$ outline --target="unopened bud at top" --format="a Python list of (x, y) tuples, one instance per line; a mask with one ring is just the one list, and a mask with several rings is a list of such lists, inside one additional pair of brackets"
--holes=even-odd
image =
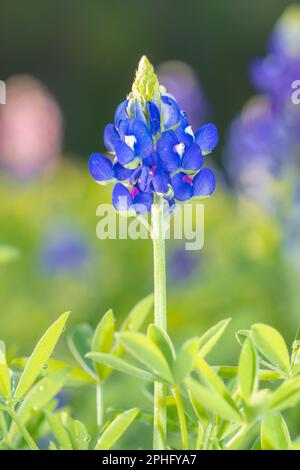
[(160, 105), (160, 90), (158, 78), (154, 70), (153, 65), (149, 61), (146, 56), (142, 56), (137, 69), (135, 78), (129, 98), (138, 101), (140, 105), (144, 108), (147, 101), (152, 101), (158, 105)]

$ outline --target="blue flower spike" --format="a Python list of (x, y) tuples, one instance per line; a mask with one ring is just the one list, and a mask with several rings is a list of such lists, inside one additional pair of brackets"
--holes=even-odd
[(151, 209), (152, 204), (162, 199), (168, 201), (170, 207), (179, 202), (184, 202), (194, 198), (209, 197), (215, 190), (215, 180), (212, 170), (203, 167), (204, 157), (212, 152), (218, 143), (218, 132), (215, 124), (205, 124), (194, 133), (189, 123), (187, 114), (181, 109), (175, 97), (167, 93), (159, 83), (153, 67), (144, 55), (138, 67), (132, 89), (126, 100), (119, 104), (115, 112), (114, 123), (106, 126), (104, 132), (104, 144), (111, 158), (94, 152), (89, 159), (89, 170), (92, 177), (99, 183), (116, 182), (113, 190), (112, 199), (115, 209), (121, 213), (140, 214)]

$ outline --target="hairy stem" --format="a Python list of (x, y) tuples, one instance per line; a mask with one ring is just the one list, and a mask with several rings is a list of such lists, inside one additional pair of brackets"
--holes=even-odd
[[(152, 209), (152, 232), (154, 259), (154, 321), (156, 325), (166, 331), (167, 327), (166, 292), (166, 280), (165, 257), (165, 233), (164, 218), (163, 203), (161, 200), (160, 204), (153, 204)], [(166, 448), (166, 433), (167, 411), (166, 399), (167, 393), (167, 386), (155, 381), (154, 388), (154, 418), (153, 441), (153, 446), (154, 450), (162, 450)]]
[(27, 444), (31, 451), (32, 450), (39, 450), (39, 449), (29, 433), (24, 425), (19, 419), (17, 415), (13, 409), (5, 406), (4, 408), (6, 412), (7, 412), (18, 427), (23, 436), (23, 437)]
[(96, 406), (97, 426), (100, 427), (101, 427), (103, 423), (103, 402), (102, 385), (99, 383), (97, 383), (96, 386)]

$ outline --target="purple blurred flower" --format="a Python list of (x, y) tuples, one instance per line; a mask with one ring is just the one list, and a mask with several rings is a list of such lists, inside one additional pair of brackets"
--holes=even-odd
[(185, 109), (189, 117), (189, 119), (193, 128), (197, 128), (204, 122), (207, 117), (208, 111), (208, 104), (201, 86), (192, 67), (185, 63), (180, 61), (167, 61), (158, 66), (158, 75), (160, 82), (168, 91), (170, 93), (175, 96), (182, 109)]
[(227, 169), (237, 189), (242, 192), (247, 193), (256, 199), (262, 198), (270, 189), (269, 185), (273, 178), (282, 178), (293, 162), (293, 146), (290, 140), (289, 134), (280, 116), (273, 109), (271, 100), (264, 96), (259, 96), (250, 101), (243, 111), (233, 122), (229, 131), (226, 149), (227, 159)]
[(183, 247), (175, 249), (171, 254), (170, 257), (169, 267), (171, 278), (175, 283), (178, 282), (187, 281), (194, 275), (196, 271), (199, 266), (199, 258), (195, 257), (194, 253), (186, 250)]
[(293, 104), (291, 99), (292, 91), (292, 82), (300, 78), (300, 7), (291, 7), (286, 12), (275, 27), (271, 37), (268, 55), (263, 59), (254, 60), (249, 73), (258, 92), (264, 93), (251, 100), (245, 107), (240, 115), (233, 121), (228, 134), (228, 139), (225, 151), (225, 166), (234, 185), (241, 191), (262, 202), (264, 207), (267, 200), (271, 205), (275, 195), (274, 188), (274, 181), (285, 180), (295, 171), (299, 154), (300, 138), (300, 107)]
[(85, 265), (89, 258), (89, 250), (88, 245), (83, 236), (69, 229), (59, 229), (56, 231), (51, 233), (46, 239), (43, 244), (41, 254), (41, 261), (42, 269), (48, 274), (66, 274), (75, 273), (81, 269)]

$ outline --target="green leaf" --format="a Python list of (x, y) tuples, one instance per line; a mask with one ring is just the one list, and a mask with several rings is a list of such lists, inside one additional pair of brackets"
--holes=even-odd
[(168, 334), (161, 328), (154, 324), (150, 324), (148, 328), (148, 333), (147, 331), (148, 336), (153, 343), (155, 343), (162, 353), (167, 361), (168, 364), (171, 370), (172, 369), (175, 358), (176, 357), (174, 347), (170, 338)]
[[(24, 400), (21, 404), (17, 412), (17, 415), (20, 421), (24, 424), (33, 416), (43, 409), (55, 396), (61, 389), (64, 385), (68, 376), (69, 371), (68, 369), (64, 369), (52, 374), (46, 376), (33, 386), (27, 394)], [(19, 433), (19, 429), (13, 422), (8, 436), (12, 439)]]
[(289, 432), (286, 423), (281, 415), (277, 414), (278, 415), (267, 415), (263, 420), (261, 427), (261, 444), (262, 450), (287, 450), (291, 447), (291, 442)]
[(46, 409), (45, 414), (45, 415), (49, 425), (51, 431), (59, 444), (60, 449), (65, 450), (71, 450), (73, 449), (71, 441), (69, 437), (68, 433), (62, 424), (60, 420), (59, 416), (47, 410)]
[(110, 450), (113, 446), (120, 438), (126, 431), (131, 424), (136, 418), (139, 412), (139, 408), (134, 408), (124, 412), (120, 415), (115, 418), (105, 430), (100, 437), (95, 447), (95, 450)]
[(300, 400), (300, 377), (298, 377), (283, 383), (273, 394), (270, 403), (270, 409), (273, 411), (279, 411), (297, 405)]
[(152, 309), (154, 300), (153, 294), (150, 294), (134, 306), (122, 324), (121, 331), (130, 331), (135, 332), (139, 330), (145, 321), (147, 317)]
[(186, 378), (185, 383), (188, 391), (204, 408), (204, 409), (215, 416), (219, 416), (224, 419), (229, 421), (233, 421), (236, 423), (241, 423), (241, 417), (239, 413), (233, 408), (228, 403), (219, 393), (202, 385), (195, 380), (191, 378)]
[[(97, 326), (94, 334), (92, 339), (91, 346), (92, 352), (98, 353), (110, 353), (113, 345), (115, 328), (115, 320), (114, 315), (112, 310), (109, 310), (102, 318)], [(102, 364), (98, 363), (96, 366), (96, 370), (100, 380), (103, 381), (107, 376), (110, 373), (111, 369), (106, 366)]]
[(39, 375), (44, 365), (52, 353), (65, 326), (65, 324), (69, 316), (69, 312), (67, 312), (62, 315), (49, 327), (37, 344), (29, 359), (19, 380), (14, 396), (15, 400), (19, 400), (23, 397)]
[(0, 395), (1, 395), (5, 398), (11, 398), (11, 384), (10, 373), (6, 362), (6, 358), (5, 343), (2, 341), (0, 341)]
[(118, 357), (111, 354), (99, 353), (88, 353), (87, 357), (89, 357), (95, 361), (105, 365), (111, 368), (127, 374), (147, 381), (154, 381), (154, 376), (149, 372), (143, 369), (137, 367), (129, 363), (123, 359)]
[[(95, 383), (95, 379), (88, 374), (83, 370), (77, 367), (72, 366), (62, 361), (53, 358), (49, 358), (46, 362), (40, 375), (44, 375), (51, 374), (62, 369), (68, 368), (70, 372), (69, 373), (68, 378), (65, 384), (66, 387), (74, 387), (87, 385), (93, 383)], [(10, 364), (20, 368), (24, 368), (28, 362), (28, 358), (24, 357), (22, 358), (15, 358)]]
[(245, 340), (250, 336), (251, 332), (250, 330), (240, 329), (242, 330), (238, 330), (235, 335), (238, 342), (240, 346), (242, 346)]
[(258, 385), (258, 363), (257, 354), (252, 342), (248, 338), (244, 341), (239, 360), (238, 375), (239, 379), (240, 391), (242, 397), (245, 402), (249, 402), (252, 394), (256, 392)]
[(292, 346), (292, 358), (291, 360), (293, 376), (295, 374), (298, 374), (300, 371), (300, 328), (298, 328), (295, 339)]
[(206, 423), (209, 421), (209, 417), (208, 413), (205, 409), (200, 401), (196, 395), (191, 393), (189, 389), (188, 391), (188, 396), (195, 414), (198, 420), (202, 423)]
[[(212, 366), (213, 370), (220, 376), (225, 379), (229, 379), (234, 378), (238, 375), (238, 367), (234, 366)], [(262, 369), (258, 371), (259, 379), (261, 381), (271, 381), (282, 380), (282, 374), (279, 372), (271, 370)]]
[(74, 420), (74, 431), (75, 449), (78, 450), (87, 450), (89, 446), (90, 439), (90, 435), (89, 435), (86, 427), (82, 422), (78, 420)]
[(204, 382), (211, 390), (216, 392), (227, 404), (231, 408), (234, 413), (240, 417), (240, 413), (236, 405), (228, 391), (223, 382), (217, 375), (212, 368), (211, 369), (203, 358), (199, 356), (196, 363), (197, 371), (199, 372), (200, 376)]
[(287, 372), (290, 367), (290, 362), (288, 350), (285, 341), (277, 330), (267, 325), (263, 324), (254, 324), (251, 329), (252, 331), (252, 336), (255, 346), (262, 355), (270, 362), (278, 368), (283, 371)]
[(159, 348), (146, 336), (140, 333), (123, 332), (119, 335), (121, 343), (128, 352), (133, 355), (136, 359), (149, 368), (152, 373), (160, 377), (164, 380), (170, 383), (173, 383), (172, 375), (168, 364), (165, 358)]
[(87, 450), (89, 446), (90, 438), (85, 425), (81, 421), (72, 419), (67, 412), (63, 412), (61, 415), (61, 420), (64, 427), (67, 430), (70, 441), (71, 439), (72, 446), (74, 450)]
[(189, 340), (184, 343), (180, 349), (173, 367), (173, 373), (175, 377), (176, 383), (180, 383), (192, 370), (196, 361), (200, 342), (200, 338), (196, 337)]
[(231, 320), (231, 318), (227, 318), (229, 319), (222, 320), (207, 331), (200, 337), (199, 352), (203, 358), (204, 357), (205, 357), (215, 345), (219, 340), (224, 333), (228, 325)]
[(84, 323), (73, 328), (70, 333), (67, 340), (69, 348), (79, 365), (90, 375), (97, 380), (98, 378), (95, 372), (95, 368), (92, 360), (86, 357), (87, 353), (91, 351), (91, 345), (94, 332), (93, 330), (88, 324)]
[(257, 438), (259, 434), (259, 423), (254, 421), (250, 424), (245, 424), (239, 429), (235, 435), (226, 445), (226, 450), (239, 450), (252, 449), (257, 443)]

